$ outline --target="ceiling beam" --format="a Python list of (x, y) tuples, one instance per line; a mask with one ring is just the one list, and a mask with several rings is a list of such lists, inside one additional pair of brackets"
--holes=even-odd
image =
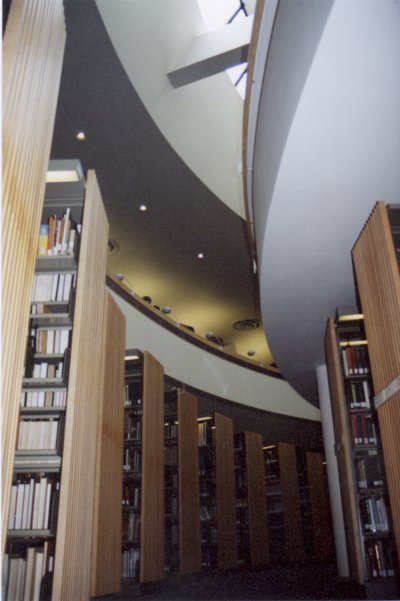
[(167, 75), (173, 87), (177, 88), (203, 79), (224, 71), (229, 68), (247, 61), (247, 57), (254, 17), (250, 16), (240, 21), (227, 25), (220, 29), (203, 34), (192, 39), (191, 43), (175, 60)]

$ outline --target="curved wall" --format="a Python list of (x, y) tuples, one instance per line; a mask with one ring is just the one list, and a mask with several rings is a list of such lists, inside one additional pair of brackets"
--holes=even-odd
[(173, 334), (136, 309), (112, 291), (111, 292), (126, 317), (126, 349), (147, 350), (162, 363), (168, 376), (207, 393), (238, 403), (242, 403), (251, 407), (289, 416), (316, 421), (320, 421), (320, 411), (299, 396), (287, 382), (242, 367), (203, 350)]

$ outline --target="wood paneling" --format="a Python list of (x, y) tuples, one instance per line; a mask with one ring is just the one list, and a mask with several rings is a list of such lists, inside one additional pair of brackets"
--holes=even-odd
[(236, 533), (236, 503), (235, 488), (234, 455), (233, 422), (229, 417), (216, 413), (215, 416), (215, 447), (217, 519), (218, 567), (224, 569), (237, 567), (238, 563), (238, 555)]
[(247, 469), (248, 500), (250, 556), (251, 565), (265, 565), (269, 559), (269, 553), (268, 534), (266, 496), (263, 445), (262, 435), (254, 432), (245, 432), (246, 461)]
[(125, 366), (124, 362), (125, 344), (125, 317), (108, 291), (106, 297), (104, 322), (106, 326), (103, 330), (103, 394), (100, 400), (98, 429), (97, 436), (96, 482), (94, 513), (91, 596), (95, 596), (109, 594), (120, 590), (122, 570), (121, 553), (122, 509), (122, 479), (121, 458), (123, 454), (124, 394), (124, 376)]
[(381, 435), (385, 464), (394, 528), (398, 557), (400, 557), (400, 394), (399, 392), (378, 409), (378, 413)]
[[(400, 375), (400, 276), (387, 210), (384, 202), (377, 202), (352, 250), (356, 278), (361, 305), (364, 316), (374, 390), (376, 395), (394, 379)], [(400, 393), (396, 393), (378, 408), (378, 413), (394, 527), (398, 553), (400, 558), (400, 441), (399, 437), (400, 425)]]
[(178, 459), (179, 479), (179, 528), (180, 550), (180, 573), (186, 573), (201, 571), (200, 515), (198, 437), (197, 414), (197, 397), (185, 391), (180, 391), (178, 398), (178, 449), (179, 455)]
[(360, 531), (356, 501), (354, 491), (349, 427), (347, 418), (342, 375), (334, 322), (329, 318), (327, 326), (325, 342), (328, 374), (334, 426), (336, 454), (337, 458), (340, 482), (349, 561), (350, 576), (362, 585), (364, 581), (364, 576), (362, 552), (360, 545)]
[(384, 202), (378, 202), (375, 206), (352, 251), (358, 290), (364, 318), (375, 394), (379, 392), (400, 374), (400, 276), (387, 211)]
[(141, 540), (140, 563), (140, 582), (148, 582), (164, 579), (164, 549), (165, 527), (164, 488), (164, 397), (163, 366), (147, 352), (144, 352), (143, 400), (142, 472), (141, 511)]
[(21, 380), (26, 343), (30, 299), (45, 186), (45, 177), (49, 159), (65, 42), (65, 28), (62, 0), (50, 0), (39, 2), (28, 0), (14, 0), (11, 6), (3, 42), (2, 93), (3, 123), (2, 222), (2, 453), (2, 534), (4, 548), (12, 477), (15, 442), (18, 421)]
[(305, 560), (305, 553), (300, 508), (300, 499), (296, 459), (296, 450), (294, 444), (284, 443), (278, 443), (279, 463), (280, 467), (284, 530), (286, 554), (288, 562), (297, 562)]
[(105, 298), (104, 292), (108, 234), (108, 224), (94, 172), (88, 171), (80, 251), (79, 268), (76, 287), (76, 295), (65, 429), (63, 458), (60, 491), (60, 498), (54, 571), (53, 598), (58, 601), (87, 601), (90, 593), (92, 537), (97, 434), (99, 411), (99, 402), (103, 388), (103, 325)]
[(333, 559), (333, 544), (331, 514), (330, 515), (327, 485), (324, 472), (323, 457), (320, 453), (314, 452), (306, 452), (307, 468), (311, 510), (312, 528), (315, 558), (320, 561), (327, 561)]

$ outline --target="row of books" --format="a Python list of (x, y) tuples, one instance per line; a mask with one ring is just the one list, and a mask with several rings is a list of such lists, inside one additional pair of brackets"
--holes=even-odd
[(212, 444), (213, 430), (212, 420), (208, 420), (206, 421), (202, 421), (198, 422), (198, 442), (199, 446), (204, 446)]
[(374, 415), (370, 413), (366, 414), (352, 413), (350, 417), (352, 437), (354, 445), (362, 445), (377, 444), (377, 433)]
[(140, 472), (141, 466), (141, 452), (135, 448), (129, 447), (125, 449), (124, 456), (124, 462), (123, 467), (124, 471), (129, 471)]
[(342, 357), (345, 376), (369, 374), (369, 363), (367, 347), (366, 345), (348, 345), (342, 349)]
[(137, 416), (133, 416), (129, 413), (125, 412), (124, 417), (124, 435), (126, 441), (133, 440), (140, 440), (142, 436), (142, 423), (141, 419), (137, 419)]
[(129, 507), (140, 508), (140, 487), (136, 486), (132, 486), (130, 482), (125, 482), (123, 487), (122, 502), (123, 507)]
[(356, 478), (359, 489), (365, 489), (381, 487), (383, 486), (382, 464), (376, 452), (375, 455), (364, 458), (357, 459), (355, 463)]
[(76, 243), (77, 238), (77, 234), (80, 230), (80, 225), (71, 220), (70, 212), (70, 208), (67, 208), (64, 214), (60, 217), (53, 215), (48, 218), (48, 222), (40, 225), (38, 245), (38, 256), (74, 255)]
[(59, 482), (55, 481), (51, 478), (45, 476), (37, 478), (32, 477), (19, 481), (12, 485), (11, 498), (8, 525), (8, 530), (46, 530), (50, 528), (51, 510), (59, 489)]
[(213, 506), (211, 510), (206, 506), (201, 504), (200, 509), (200, 519), (201, 521), (205, 521), (215, 519), (216, 515), (216, 506)]
[(175, 488), (175, 490), (178, 486), (178, 481), (179, 479), (177, 470), (166, 470), (165, 473), (165, 487), (168, 488)]
[(176, 465), (178, 462), (178, 445), (175, 444), (171, 446), (166, 446), (164, 451), (165, 463), (166, 466)]
[(64, 361), (59, 361), (55, 363), (51, 363), (47, 361), (42, 361), (40, 362), (35, 362), (32, 367), (32, 373), (31, 377), (35, 379), (62, 379), (64, 372)]
[(63, 328), (45, 329), (41, 329), (33, 328), (31, 331), (31, 341), (33, 338), (33, 342), (36, 353), (47, 354), (64, 354), (70, 344), (71, 330)]
[(39, 391), (25, 390), (21, 392), (20, 403), (21, 407), (33, 407), (31, 408), (39, 407), (65, 407), (67, 402), (67, 390), (43, 390)]
[(382, 578), (390, 578), (395, 576), (395, 566), (394, 555), (391, 543), (388, 541), (379, 540), (377, 541), (365, 541), (365, 547), (367, 562), (367, 569), (369, 577), (373, 579)]
[(60, 425), (61, 421), (59, 418), (43, 419), (44, 420), (32, 419), (26, 419), (22, 418), (19, 423), (17, 442), (17, 451), (30, 450), (56, 450), (59, 440)]
[(143, 404), (140, 396), (140, 387), (131, 383), (127, 383), (124, 387), (124, 407), (130, 407)]
[(122, 578), (129, 578), (138, 579), (140, 571), (140, 554), (139, 549), (135, 549), (131, 548), (133, 549), (124, 550), (122, 554)]
[(365, 533), (387, 532), (389, 528), (389, 524), (385, 498), (381, 497), (370, 497), (361, 499), (359, 503), (363, 526)]
[(179, 505), (178, 498), (176, 495), (170, 496), (172, 495), (168, 495), (165, 499), (165, 510), (166, 514), (171, 515), (177, 517), (178, 515), (178, 509)]
[(347, 388), (348, 392), (348, 397), (349, 401), (350, 409), (371, 409), (371, 397), (372, 399), (371, 389), (369, 381), (364, 379), (364, 380), (357, 382), (351, 382)]
[(140, 525), (141, 521), (140, 518), (140, 514), (136, 512), (131, 511), (129, 512), (124, 512), (122, 520), (122, 539), (124, 543), (128, 542), (133, 543), (139, 543), (140, 539)]
[(178, 435), (178, 423), (174, 422), (166, 422), (164, 426), (164, 433), (165, 439), (176, 439)]
[[(33, 303), (37, 302), (41, 303), (48, 302), (69, 302), (71, 295), (71, 290), (75, 287), (76, 277), (76, 273), (35, 273), (33, 281), (33, 285), (31, 299)], [(32, 313), (35, 313), (33, 305), (32, 307)]]
[[(174, 523), (169, 523), (166, 527), (166, 543), (170, 545), (179, 545), (179, 525)], [(168, 563), (168, 567), (169, 571), (173, 571), (174, 561), (174, 554), (168, 553), (167, 552), (166, 559)]]
[(2, 599), (5, 601), (38, 601), (44, 597), (44, 576), (52, 574), (54, 559), (54, 545), (47, 540), (42, 547), (27, 547), (26, 556), (15, 556), (9, 553), (5, 554), (3, 564), (2, 593)]

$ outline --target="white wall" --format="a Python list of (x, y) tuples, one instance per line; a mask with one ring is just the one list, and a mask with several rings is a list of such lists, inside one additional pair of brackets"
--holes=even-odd
[(320, 421), (320, 411), (297, 394), (286, 382), (240, 366), (207, 352), (175, 335), (149, 318), (111, 291), (126, 318), (126, 349), (148, 350), (163, 366), (167, 375), (210, 394), (257, 408), (295, 417)]

